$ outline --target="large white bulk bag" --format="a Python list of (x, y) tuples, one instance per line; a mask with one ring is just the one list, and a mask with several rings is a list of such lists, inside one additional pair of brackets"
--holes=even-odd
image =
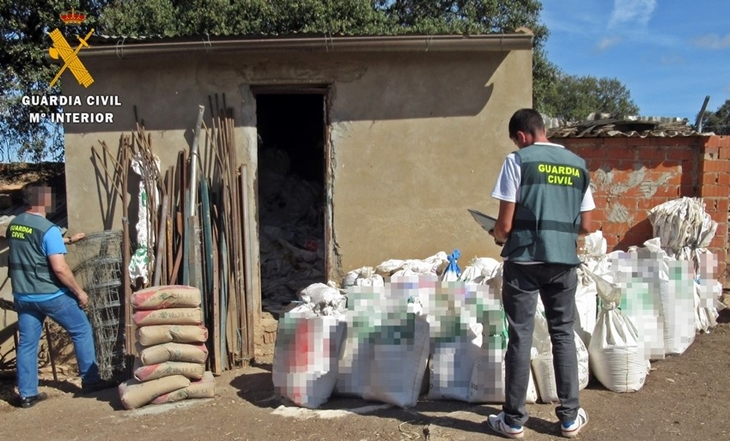
[(416, 277), (404, 277), (394, 276), (386, 286), (353, 286), (348, 293), (352, 311), (348, 316), (356, 323), (356, 331), (348, 335), (347, 354), (340, 358), (340, 365), (344, 370), (344, 375), (339, 377), (343, 384), (338, 386), (338, 392), (361, 396), (367, 400), (379, 401), (402, 407), (416, 406), (421, 391), (429, 353), (429, 323), (425, 315), (421, 314), (422, 304), (432, 297), (436, 278), (435, 273)]
[(428, 399), (452, 399), (471, 402), (484, 402), (493, 391), (503, 389), (503, 354), (506, 343), (506, 328), (502, 308), (490, 286), (464, 282), (441, 282), (436, 285), (435, 298), (431, 306), (432, 314), (428, 317), (430, 324), (431, 348)]
[(368, 310), (362, 311), (353, 311), (349, 310), (341, 317), (346, 324), (346, 334), (340, 356), (338, 366), (337, 380), (334, 391), (337, 395), (363, 397), (366, 389), (369, 376), (369, 367), (372, 354), (372, 345), (369, 340), (373, 327), (373, 319), (371, 314)]
[(372, 343), (367, 385), (364, 392), (363, 399), (378, 401), (405, 408), (415, 406), (418, 400), (428, 360), (429, 346), (429, 324), (425, 316), (409, 312), (394, 312), (380, 315), (380, 323), (376, 323), (371, 335)]
[(282, 316), (279, 321), (272, 373), (273, 384), (278, 393), (300, 406), (310, 408), (318, 407), (327, 401), (334, 389), (337, 378), (339, 354), (346, 324), (334, 316), (316, 316), (308, 305), (300, 305)]
[[(455, 322), (455, 328), (464, 327), (464, 331), (452, 336), (437, 336), (431, 338), (431, 351), (429, 365), (429, 386), (428, 399), (450, 399), (467, 401), (469, 397), (470, 384), (475, 364), (482, 350), (482, 333), (483, 325), (479, 323), (471, 323)], [(459, 316), (451, 318), (458, 320)]]

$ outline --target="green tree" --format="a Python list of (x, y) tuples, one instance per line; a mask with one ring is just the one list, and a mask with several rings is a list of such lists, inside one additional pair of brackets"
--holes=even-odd
[(598, 78), (591, 76), (572, 76), (561, 72), (545, 98), (544, 107), (544, 112), (569, 122), (585, 120), (592, 113), (609, 113), (615, 116), (626, 116), (638, 114), (639, 109), (632, 100), (629, 91), (617, 78)]
[(713, 132), (717, 135), (730, 135), (730, 99), (727, 99), (715, 112), (707, 111), (703, 117), (702, 132)]
[[(49, 113), (58, 111), (57, 106), (27, 105), (22, 104), (23, 96), (46, 95), (49, 91), (49, 85), (59, 68), (46, 60), (51, 41), (46, 33), (58, 26), (66, 36), (72, 32), (59, 20), (59, 14), (72, 8), (93, 13), (101, 6), (101, 2), (85, 1), (70, 2), (59, 0), (0, 0), (0, 76), (0, 136), (4, 140), (0, 144), (0, 154), (3, 160), (19, 160), (28, 159), (35, 162), (50, 157), (57, 160), (63, 158), (63, 137), (60, 125), (48, 123), (30, 123), (30, 113)], [(57, 94), (60, 90), (60, 81), (49, 92)]]
[(362, 34), (387, 34), (391, 26), (384, 12), (377, 9), (374, 1), (366, 0), (179, 0), (113, 0), (102, 12), (100, 19), (100, 28), (105, 34), (132, 36), (149, 36), (153, 35), (170, 36), (206, 35), (249, 35), (253, 34), (276, 35), (296, 32)]
[(394, 35), (408, 33), (431, 34), (476, 34), (510, 32), (522, 27), (529, 27), (534, 32), (533, 81), (534, 106), (544, 111), (545, 101), (560, 71), (548, 61), (543, 46), (549, 35), (548, 28), (538, 20), (542, 7), (538, 0), (334, 0), (241, 0), (237, 1), (219, 0), (115, 0), (104, 9), (100, 21), (104, 33), (114, 35), (158, 35), (279, 34), (301, 32), (343, 34)]
[[(112, 0), (0, 0), (0, 59), (2, 66), (0, 73), (0, 112), (3, 116), (0, 126), (0, 153), (7, 153), (11, 145), (17, 146), (18, 157), (37, 160), (50, 154), (57, 158), (63, 157), (61, 127), (50, 124), (30, 124), (29, 113), (57, 112), (57, 107), (25, 106), (20, 103), (22, 96), (45, 94), (58, 67), (48, 64), (47, 49), (50, 45), (49, 28), (58, 26), (66, 36), (72, 32), (57, 19), (59, 13), (72, 7), (88, 12), (90, 21), (76, 32), (85, 33), (92, 25), (98, 34), (122, 36), (160, 36), (165, 37), (201, 35), (273, 35), (304, 33), (378, 35), (419, 34), (475, 34), (512, 32), (522, 27), (530, 28), (534, 34), (533, 71), (533, 105), (542, 112), (571, 119), (595, 111), (618, 113), (633, 113), (636, 107), (631, 101), (627, 90), (617, 80), (570, 77), (548, 60), (544, 45), (550, 33), (539, 17), (543, 5), (538, 0)], [(58, 83), (50, 92), (56, 94), (61, 91)]]

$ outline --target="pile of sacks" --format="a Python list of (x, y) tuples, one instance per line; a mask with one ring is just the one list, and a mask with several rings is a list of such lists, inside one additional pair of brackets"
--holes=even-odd
[[(455, 261), (458, 251), (449, 256), (442, 252), (423, 260), (389, 260), (377, 266), (357, 269), (344, 276), (341, 286), (318, 284), (316, 298), (310, 295), (315, 284), (302, 291), (298, 307), (281, 318), (273, 368), (273, 384), (282, 396), (303, 407), (318, 407), (333, 395), (354, 396), (404, 407), (414, 406), (421, 394), (430, 399), (452, 399), (476, 403), (504, 401), (504, 357), (508, 340), (507, 327), (501, 303), (502, 263), (490, 258), (474, 258), (462, 272)], [(639, 247), (609, 253), (600, 231), (586, 237), (576, 296), (577, 317), (575, 331), (580, 390), (587, 386), (591, 372), (609, 391), (637, 392), (646, 381), (651, 361), (683, 353), (693, 341), (697, 332), (708, 332), (716, 323), (723, 286), (712, 277), (716, 266), (715, 256), (704, 248), (714, 232), (712, 222), (692, 211), (702, 209), (696, 200), (679, 200), (652, 210), (652, 222), (702, 238), (677, 242), (675, 235), (655, 229), (656, 238)], [(550, 340), (543, 308), (538, 301), (531, 359), (531, 378), (526, 401), (552, 403), (558, 401)], [(685, 219), (697, 219), (703, 225), (699, 232)], [(675, 249), (665, 246), (661, 237), (673, 237)]]
[(136, 325), (137, 353), (134, 364), (134, 378), (122, 383), (119, 387), (120, 398), (125, 408), (132, 409), (149, 404), (160, 404), (174, 402), (190, 398), (203, 398), (214, 397), (215, 385), (213, 374), (205, 369), (208, 352), (205, 343), (208, 337), (208, 331), (202, 324), (201, 295), (199, 289), (189, 286), (167, 285), (147, 288), (133, 293), (132, 302), (134, 310), (133, 321)]
[[(644, 385), (652, 360), (660, 360), (669, 355), (681, 355), (693, 342), (697, 332), (707, 332), (716, 325), (719, 310), (725, 307), (719, 300), (722, 294), (722, 285), (712, 277), (717, 266), (716, 257), (704, 247), (709, 244), (717, 227), (705, 212), (701, 199), (681, 198), (660, 205), (651, 210), (649, 218), (653, 225), (655, 238), (645, 242), (643, 247), (632, 247), (627, 251), (616, 251), (606, 254), (606, 243), (599, 231), (586, 237), (586, 251), (583, 265), (579, 270), (579, 285), (576, 297), (580, 318), (576, 325), (589, 350), (591, 371), (606, 388), (618, 392), (634, 392)], [(596, 313), (585, 305), (596, 305), (596, 297), (600, 306)]]
[[(450, 399), (479, 403), (504, 401), (504, 358), (508, 340), (506, 319), (500, 302), (501, 264), (492, 258), (475, 258), (462, 273), (455, 261), (458, 251), (449, 256), (442, 252), (426, 259), (389, 260), (374, 268), (362, 268), (346, 274), (340, 290), (334, 283), (311, 285), (300, 292), (300, 303), (280, 319), (273, 369), (273, 383), (280, 394), (300, 406), (314, 408), (326, 402), (331, 395), (350, 396), (406, 407), (414, 406), (422, 394), (431, 399)], [(528, 385), (528, 402), (557, 402), (555, 380), (548, 338), (546, 343), (547, 325), (541, 315), (544, 324), (535, 340), (539, 343), (533, 366), (538, 375)], [(577, 335), (581, 366), (581, 389), (588, 383), (588, 358), (586, 349)]]

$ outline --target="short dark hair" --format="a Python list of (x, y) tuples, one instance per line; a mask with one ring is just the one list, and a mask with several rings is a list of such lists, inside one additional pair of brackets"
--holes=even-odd
[(541, 114), (535, 110), (530, 108), (525, 108), (519, 110), (514, 113), (509, 122), (509, 136), (513, 139), (517, 137), (517, 132), (520, 131), (530, 134), (534, 136), (545, 131), (545, 126)]
[(53, 194), (52, 188), (47, 182), (43, 181), (38, 181), (25, 184), (22, 188), (22, 192), (23, 202), (28, 205), (33, 206), (39, 205), (42, 200), (41, 197), (41, 192), (45, 193), (47, 191)]

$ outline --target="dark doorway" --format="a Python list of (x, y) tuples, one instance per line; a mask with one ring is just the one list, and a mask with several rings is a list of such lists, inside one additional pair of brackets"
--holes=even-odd
[(277, 92), (265, 91), (255, 92), (257, 113), (258, 149), (258, 188), (261, 264), (262, 305), (264, 309), (276, 314), (295, 298), (298, 291), (313, 283), (326, 281), (325, 268), (325, 227), (324, 223), (325, 199), (325, 134), (326, 130), (325, 95), (323, 91), (299, 93), (295, 90)]

